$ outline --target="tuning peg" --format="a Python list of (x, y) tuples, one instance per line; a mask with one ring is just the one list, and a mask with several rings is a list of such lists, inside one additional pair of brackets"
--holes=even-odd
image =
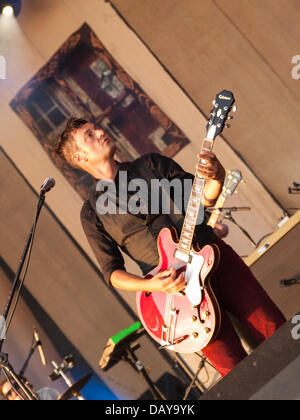
[(230, 128), (232, 126), (229, 124), (225, 124), (226, 129), (227, 128)]
[(216, 100), (213, 100), (212, 103), (214, 106), (216, 104)]
[(228, 116), (227, 119), (230, 120), (234, 119), (234, 116)]
[(237, 111), (237, 108), (235, 104), (232, 108), (232, 111), (235, 112)]

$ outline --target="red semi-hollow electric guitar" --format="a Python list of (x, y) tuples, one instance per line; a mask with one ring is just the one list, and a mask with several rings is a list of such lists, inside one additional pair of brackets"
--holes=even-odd
[[(204, 220), (203, 196), (204, 192), (205, 180), (196, 173), (180, 238), (178, 238), (175, 228), (166, 228), (161, 231), (158, 238), (158, 249), (160, 260), (158, 267), (145, 277), (150, 278), (162, 271), (168, 270), (172, 267), (176, 269), (178, 274), (184, 271), (187, 283), (184, 293), (142, 292), (137, 292), (137, 306), (140, 319), (148, 334), (163, 347), (182, 353), (191, 353), (199, 351), (208, 345), (218, 334), (221, 323), (221, 315), (219, 306), (210, 284), (210, 279), (219, 262), (219, 250), (216, 244), (207, 245), (200, 249), (195, 245), (194, 236), (196, 224)], [(235, 101), (232, 93), (225, 90), (217, 95), (207, 128), (207, 133), (202, 145), (201, 152), (212, 151), (215, 138), (223, 131), (230, 112)]]

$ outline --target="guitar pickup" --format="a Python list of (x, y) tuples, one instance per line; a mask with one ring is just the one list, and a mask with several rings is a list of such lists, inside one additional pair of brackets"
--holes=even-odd
[(193, 257), (192, 255), (188, 255), (184, 253), (178, 249), (176, 249), (174, 253), (174, 257), (188, 264), (191, 264), (192, 262)]

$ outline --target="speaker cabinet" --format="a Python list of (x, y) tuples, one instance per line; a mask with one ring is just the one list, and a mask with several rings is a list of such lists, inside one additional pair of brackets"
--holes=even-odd
[(201, 400), (300, 400), (299, 382), (300, 362), (300, 311), (299, 314), (294, 316), (290, 321), (285, 324), (271, 337), (258, 347), (234, 369), (224, 378), (221, 380), (202, 397)]
[[(300, 310), (300, 211), (297, 211), (284, 225), (262, 242), (257, 249), (244, 260), (273, 301), (278, 306), (288, 320)], [(291, 285), (285, 286), (280, 285), (282, 280), (292, 280)]]

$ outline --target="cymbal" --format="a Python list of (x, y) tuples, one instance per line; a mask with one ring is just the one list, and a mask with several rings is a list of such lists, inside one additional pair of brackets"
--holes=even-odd
[(78, 397), (80, 394), (80, 392), (85, 386), (89, 381), (93, 375), (93, 373), (91, 373), (85, 376), (75, 383), (66, 391), (58, 398), (58, 401), (68, 400), (74, 397)]

